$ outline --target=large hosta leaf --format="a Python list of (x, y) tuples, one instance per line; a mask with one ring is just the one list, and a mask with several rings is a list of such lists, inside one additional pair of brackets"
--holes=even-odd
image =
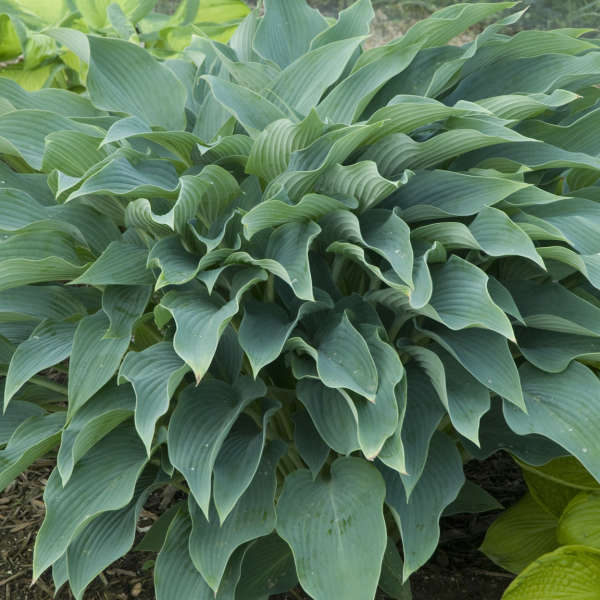
[[(277, 531), (292, 548), (301, 586), (316, 600), (325, 600), (340, 595), (351, 600), (374, 597), (387, 540), (383, 510), (385, 488), (382, 478), (374, 467), (363, 461), (353, 457), (337, 459), (332, 465), (330, 477), (321, 476), (314, 481), (308, 470), (298, 470), (287, 477), (277, 508), (278, 517)], [(343, 546), (344, 552), (338, 551)]]
[(285, 448), (282, 443), (275, 443), (266, 448), (261, 462), (250, 485), (241, 497), (237, 505), (222, 523), (219, 523), (214, 506), (208, 521), (194, 500), (190, 496), (190, 510), (193, 526), (189, 543), (190, 555), (194, 564), (211, 588), (217, 592), (229, 560), (234, 551), (243, 543), (271, 533), (275, 525), (275, 515), (274, 498), (276, 485), (275, 470), (278, 461)]
[(130, 340), (129, 336), (118, 338), (106, 338), (105, 335), (109, 327), (109, 320), (103, 312), (99, 312), (86, 317), (80, 321), (75, 331), (71, 353), (68, 390), (69, 400), (69, 414), (71, 418), (116, 372), (123, 356), (129, 346)]
[(188, 541), (192, 525), (190, 518), (186, 513), (180, 510), (170, 524), (165, 541), (158, 555), (154, 572), (154, 581), (157, 600), (177, 600), (183, 598), (194, 598), (201, 600), (234, 600), (235, 592), (240, 576), (241, 563), (244, 557), (244, 548), (237, 552), (232, 559), (224, 576), (221, 589), (217, 595), (206, 583), (192, 562), (189, 552)]
[(241, 379), (235, 387), (217, 380), (202, 381), (196, 388), (188, 387), (183, 392), (171, 419), (169, 430), (169, 456), (172, 463), (186, 478), (194, 499), (208, 519), (211, 493), (212, 472), (219, 452), (227, 436), (240, 414), (248, 404), (266, 392), (263, 382)]
[(600, 586), (600, 551), (583, 546), (564, 546), (553, 552), (545, 555), (533, 563), (519, 575), (509, 587), (503, 596), (504, 600), (559, 600), (566, 598), (577, 600), (596, 600)]
[(558, 547), (557, 536), (557, 526), (558, 522), (555, 516), (547, 512), (528, 494), (516, 504), (500, 515), (487, 531), (481, 550), (492, 560), (505, 569), (514, 573), (519, 573), (532, 562), (543, 555), (554, 550)]
[(97, 394), (79, 410), (62, 433), (61, 442), (57, 458), (57, 467), (65, 486), (71, 476), (75, 465), (94, 445), (123, 421), (131, 417), (133, 413), (134, 405), (133, 395), (128, 388), (116, 388), (110, 384)]
[(280, 404), (274, 401), (266, 401), (262, 418), (262, 430), (249, 416), (240, 417), (225, 440), (215, 463), (213, 489), (214, 503), (221, 522), (225, 520), (251, 484), (259, 467), (266, 439), (268, 425), (275, 412), (281, 408)]
[(47, 414), (33, 414), (19, 425), (11, 435), (6, 446), (0, 453), (0, 490), (4, 489), (17, 475), (23, 471), (38, 458), (53, 448), (60, 441), (60, 432), (64, 424), (65, 417), (63, 412)]
[(46, 516), (36, 539), (34, 554), (33, 576), (36, 579), (63, 554), (79, 529), (91, 519), (107, 511), (119, 509), (129, 503), (133, 496), (136, 482), (147, 459), (145, 450), (132, 427), (122, 426), (108, 435), (89, 452), (76, 466), (68, 484), (63, 488), (61, 479), (57, 469), (52, 472), (44, 493)]
[(119, 370), (119, 382), (130, 381), (136, 394), (135, 421), (136, 428), (148, 451), (150, 453), (156, 422), (168, 410), (170, 399), (189, 368), (179, 357), (175, 352), (171, 343), (167, 342), (160, 342), (141, 352), (128, 352)]
[(20, 344), (13, 355), (7, 374), (4, 391), (4, 406), (6, 407), (13, 396), (33, 375), (66, 359), (70, 354), (76, 327), (75, 323), (44, 321), (34, 329), (29, 339)]
[(122, 40), (89, 36), (90, 62), (87, 84), (91, 99), (95, 106), (107, 110), (124, 113), (140, 117), (152, 125), (161, 126), (168, 130), (183, 130), (185, 123), (184, 109), (186, 98), (185, 88), (170, 70), (156, 61), (149, 53), (134, 44)]
[(600, 494), (597, 492), (583, 492), (574, 497), (567, 506), (562, 514), (558, 524), (557, 536), (558, 540), (561, 545), (573, 545), (580, 544), (600, 549), (600, 529), (598, 526), (598, 518), (600, 514)]
[(234, 281), (232, 299), (227, 302), (209, 294), (202, 288), (195, 291), (181, 292), (177, 291), (169, 292), (163, 299), (161, 303), (174, 317), (177, 327), (173, 345), (176, 352), (192, 369), (198, 382), (202, 379), (210, 365), (217, 348), (219, 339), (224, 329), (238, 311), (240, 298), (246, 290), (259, 281), (266, 279), (266, 274), (259, 269), (251, 268), (242, 271)]
[(443, 511), (457, 496), (464, 483), (464, 477), (460, 456), (454, 444), (443, 434), (439, 433), (433, 437), (427, 461), (421, 478), (415, 487), (408, 502), (401, 480), (401, 475), (387, 467), (381, 466), (386, 483), (386, 502), (391, 509), (401, 531), (404, 551), (404, 580), (427, 561), (436, 548), (439, 538), (439, 519)]
[(597, 376), (587, 367), (575, 361), (562, 373), (545, 373), (525, 363), (520, 370), (527, 413), (505, 403), (504, 412), (508, 424), (516, 432), (520, 434), (538, 433), (558, 443), (578, 458), (594, 477), (600, 481), (600, 445), (594, 424), (598, 418), (600, 387)]
[(133, 544), (135, 538), (137, 521), (141, 510), (151, 490), (151, 485), (156, 477), (156, 471), (151, 468), (141, 474), (137, 482), (132, 500), (124, 507), (118, 510), (107, 511), (91, 521), (75, 538), (70, 544), (66, 554), (69, 584), (77, 600), (82, 600), (85, 589), (90, 582), (105, 568), (129, 551)]

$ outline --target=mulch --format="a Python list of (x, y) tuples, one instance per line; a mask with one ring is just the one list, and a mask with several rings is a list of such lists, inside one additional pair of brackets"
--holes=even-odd
[[(499, 600), (513, 577), (488, 560), (478, 549), (488, 526), (498, 513), (487, 513), (480, 515), (457, 515), (442, 519), (440, 545), (433, 557), (420, 571), (411, 578), (414, 600)], [(49, 459), (41, 459), (16, 479), (0, 496), (0, 600), (51, 600), (54, 590), (50, 571), (44, 574), (35, 584), (31, 585), (31, 570), (34, 539), (44, 517), (43, 490), (54, 463)], [(85, 593), (84, 600), (154, 600), (151, 561), (155, 556), (147, 553), (132, 552), (107, 569), (93, 582)], [(512, 505), (523, 495), (525, 488), (519, 469), (506, 454), (500, 453), (484, 462), (473, 461), (465, 466), (467, 477), (484, 488), (506, 507)], [(166, 493), (150, 496), (142, 515), (138, 528), (140, 537), (172, 500), (175, 489), (168, 488)], [(56, 600), (71, 600), (73, 596), (68, 589), (63, 589), (55, 596)], [(280, 596), (277, 600), (293, 600), (306, 597), (298, 589), (294, 596)]]

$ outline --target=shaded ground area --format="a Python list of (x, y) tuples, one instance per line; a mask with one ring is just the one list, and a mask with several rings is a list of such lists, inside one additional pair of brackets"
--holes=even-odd
[[(433, 557), (412, 579), (414, 600), (498, 600), (513, 577), (486, 559), (478, 550), (486, 530), (497, 514), (489, 513), (484, 515), (458, 515), (442, 519), (440, 546)], [(53, 464), (52, 460), (40, 460), (6, 489), (0, 497), (0, 600), (50, 600), (54, 590), (50, 573), (46, 573), (35, 585), (31, 586), (31, 568), (34, 539), (43, 519), (44, 511), (42, 500), (43, 489)], [(133, 552), (109, 568), (86, 591), (85, 600), (154, 600), (152, 584), (151, 554)], [(482, 486), (506, 507), (515, 503), (523, 494), (525, 489), (519, 470), (508, 456), (500, 454), (483, 462), (473, 461), (466, 466), (467, 477)], [(147, 529), (173, 498), (172, 493), (165, 496), (151, 496), (142, 515), (139, 527), (139, 536)], [(56, 600), (69, 600), (73, 597), (68, 590), (62, 590), (56, 596)], [(306, 597), (298, 590), (298, 597), (280, 596), (277, 600), (295, 600)]]

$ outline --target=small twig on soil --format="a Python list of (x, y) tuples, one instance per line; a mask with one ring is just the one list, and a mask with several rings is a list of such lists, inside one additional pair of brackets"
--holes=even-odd
[(512, 580), (516, 577), (512, 574), (508, 573), (496, 572), (478, 568), (471, 569), (475, 572), (493, 577), (503, 578)]
[(24, 569), (20, 571), (1, 581), (0, 582), (0, 586), (4, 586), (5, 585), (11, 581), (27, 573), (27, 569)]

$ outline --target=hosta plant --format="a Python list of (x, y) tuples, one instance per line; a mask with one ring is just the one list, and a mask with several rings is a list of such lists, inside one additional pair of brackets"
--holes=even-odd
[(178, 498), (137, 547), (157, 551), (154, 574), (157, 599), (264, 599), (300, 585), (315, 600), (373, 600), (378, 587), (391, 598), (409, 598), (407, 578), (435, 552), (441, 514), (472, 509), (481, 492), (463, 476), (462, 460), (506, 449), (526, 464), (538, 466), (563, 455), (575, 456), (595, 479), (600, 479), (600, 387), (595, 370), (600, 350), (600, 88), (600, 50), (584, 30), (526, 31), (510, 38), (501, 31), (521, 16), (510, 12), (463, 47), (448, 43), (483, 18), (488, 22), (513, 3), (457, 4), (437, 12), (388, 45), (362, 51), (373, 13), (369, 0), (358, 0), (331, 24), (302, 0), (268, 1), (244, 20), (227, 45), (196, 36), (178, 59), (162, 63), (134, 42), (89, 35), (78, 48), (89, 66), (86, 95), (52, 89), (29, 93), (2, 83), (13, 109), (0, 116), (2, 162), (0, 206), (0, 360), (5, 369), (0, 488), (42, 454), (56, 451), (57, 464), (45, 489), (46, 516), (35, 543), (33, 578), (51, 568), (57, 587), (67, 582), (78, 599), (97, 574), (133, 547), (138, 516), (149, 495), (172, 485)]
[(86, 44), (82, 34), (91, 33), (125, 39), (142, 45), (164, 58), (168, 56), (174, 58), (189, 44), (193, 32), (210, 36), (221, 41), (227, 41), (242, 18), (250, 11), (242, 0), (182, 0), (173, 16), (153, 11), (158, 0), (3, 0), (0, 4), (0, 76), (10, 78), (26, 89), (35, 90), (46, 87), (60, 87), (80, 91), (85, 85), (88, 61), (82, 50)]
[(530, 490), (519, 502), (501, 514), (488, 530), (481, 549), (490, 558), (502, 567), (519, 575), (507, 590), (503, 600), (529, 600), (533, 598), (554, 598), (567, 597), (579, 600), (592, 597), (598, 591), (600, 551), (600, 484), (571, 456), (564, 456), (540, 466), (533, 466), (521, 463), (524, 477)]

